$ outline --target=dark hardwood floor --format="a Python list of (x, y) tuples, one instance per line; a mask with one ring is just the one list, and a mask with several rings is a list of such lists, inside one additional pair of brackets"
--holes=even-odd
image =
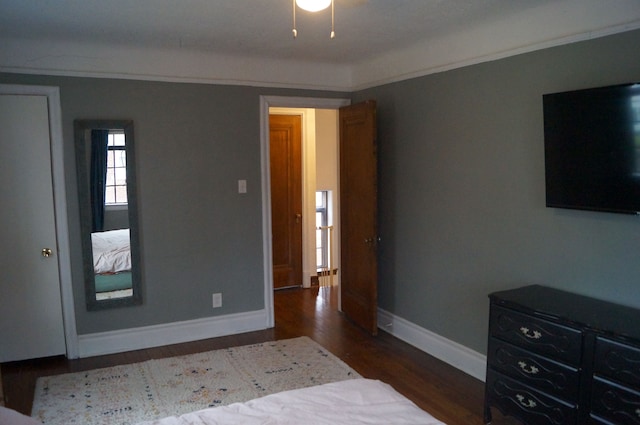
[[(364, 377), (384, 381), (437, 418), (450, 425), (482, 424), (483, 383), (384, 332), (374, 338), (355, 326), (337, 311), (337, 290), (316, 287), (309, 289), (291, 289), (276, 291), (274, 299), (276, 325), (273, 329), (117, 354), (73, 360), (60, 357), (5, 363), (1, 365), (1, 370), (6, 406), (30, 415), (36, 379), (43, 376), (72, 372), (192, 353), (279, 339), (308, 336), (339, 357)], [(494, 417), (493, 424), (515, 423), (503, 418)]]

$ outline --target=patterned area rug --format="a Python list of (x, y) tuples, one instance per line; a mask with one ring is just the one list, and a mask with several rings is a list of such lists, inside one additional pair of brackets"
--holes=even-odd
[(32, 416), (47, 424), (84, 424), (88, 425), (129, 424), (185, 413), (205, 408), (240, 402), (282, 391), (360, 377), (360, 375), (317, 343), (306, 337), (290, 339), (232, 348), (82, 372), (39, 378), (36, 385)]

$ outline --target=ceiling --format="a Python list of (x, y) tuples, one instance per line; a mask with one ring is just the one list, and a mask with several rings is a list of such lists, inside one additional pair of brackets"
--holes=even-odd
[(0, 0), (0, 71), (202, 82), (351, 90), (569, 42), (640, 28), (640, 0), (335, 0), (335, 39), (330, 39), (331, 9), (314, 14), (297, 9), (296, 15), (298, 38), (292, 37), (292, 0)]

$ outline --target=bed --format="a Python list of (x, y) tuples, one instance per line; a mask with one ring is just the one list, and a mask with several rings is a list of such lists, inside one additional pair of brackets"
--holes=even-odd
[(129, 229), (119, 229), (101, 232), (96, 232), (91, 234), (96, 292), (99, 293), (130, 289), (131, 287), (131, 257)]
[(389, 385), (377, 380), (363, 379), (354, 379), (277, 393), (242, 403), (236, 403), (226, 406), (205, 409), (182, 415), (139, 423), (138, 425), (232, 425), (282, 425), (286, 424), (325, 425), (390, 425), (445, 425), (419, 408), (411, 401), (396, 391)]
[[(415, 405), (415, 404), (388, 385), (378, 380), (362, 379), (352, 379), (322, 385), (277, 393), (245, 402), (201, 410), (179, 416), (173, 416), (151, 421), (142, 422), (136, 425), (328, 425), (446, 425)], [(23, 425), (34, 425), (41, 424), (36, 419), (0, 406), (0, 424)]]
[(124, 271), (129, 271), (131, 267), (130, 240), (129, 229), (120, 229), (101, 232), (96, 232), (91, 234), (93, 255), (94, 270), (96, 274), (113, 273)]

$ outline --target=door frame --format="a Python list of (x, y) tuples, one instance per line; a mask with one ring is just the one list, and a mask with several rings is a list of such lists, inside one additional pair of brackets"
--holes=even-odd
[[(346, 98), (324, 98), (269, 96), (261, 95), (259, 100), (260, 104), (260, 128), (262, 211), (263, 243), (263, 267), (264, 289), (264, 304), (267, 322), (267, 327), (275, 327), (274, 312), (273, 281), (271, 213), (270, 172), (269, 129), (269, 107), (328, 109), (338, 109), (351, 104), (351, 100)], [(303, 141), (303, 156), (305, 155)], [(305, 178), (303, 169), (303, 180)]]
[(77, 358), (79, 352), (75, 316), (75, 312), (72, 283), (71, 264), (67, 204), (65, 175), (64, 168), (64, 151), (62, 127), (62, 120), (59, 87), (49, 86), (39, 86), (4, 84), (0, 84), (0, 94), (9, 95), (43, 96), (47, 98), (49, 121), (52, 175), (52, 184), (54, 200), (55, 231), (57, 242), (57, 257), (59, 272), (59, 279), (62, 307), (63, 322), (67, 357), (71, 359)]

